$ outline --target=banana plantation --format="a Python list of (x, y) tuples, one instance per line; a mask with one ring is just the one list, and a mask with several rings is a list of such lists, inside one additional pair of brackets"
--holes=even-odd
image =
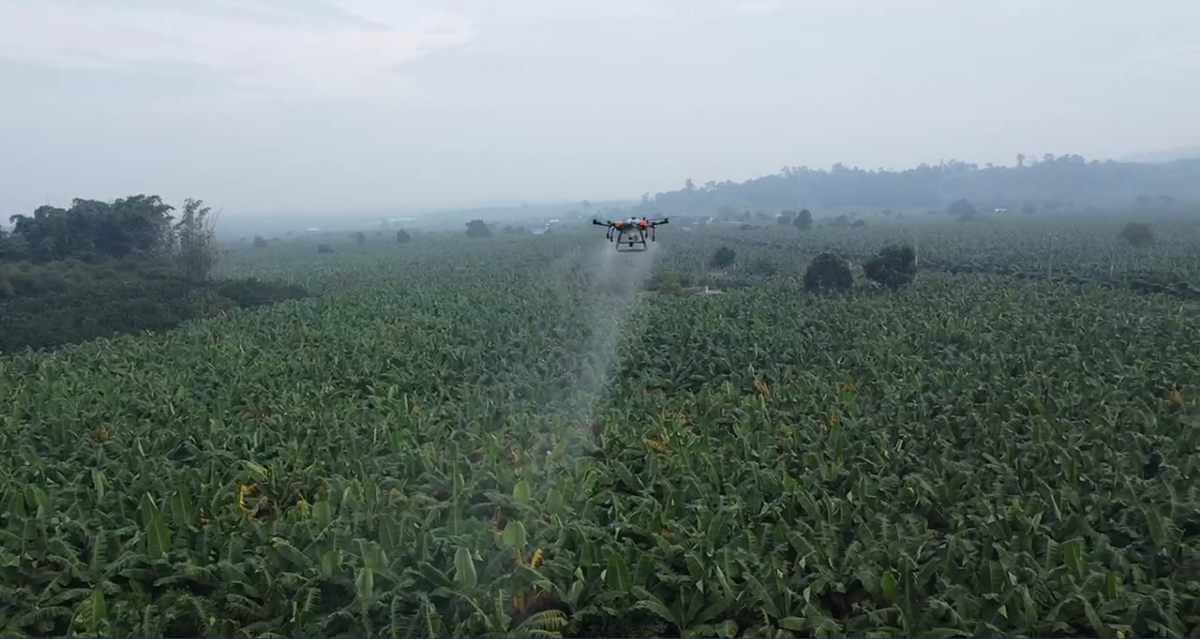
[[(1137, 247), (1119, 238), (1123, 223), (1024, 219), (974, 223), (874, 223), (862, 228), (664, 227), (650, 252), (620, 256), (589, 228), (478, 238), (414, 231), (411, 242), (346, 240), (320, 252), (306, 239), (230, 247), (221, 272), (303, 286), (313, 295), (188, 323), (177, 329), (0, 356), (0, 636), (28, 637), (1200, 637), (1200, 301), (1200, 225), (1184, 219), (1154, 222), (1155, 244)], [(919, 275), (897, 290), (872, 286), (861, 269), (868, 256), (897, 241), (914, 247)], [(804, 290), (805, 267), (826, 251), (843, 257), (855, 273), (852, 291), (822, 294)], [(695, 295), (654, 286), (666, 278), (723, 294)], [(722, 246), (733, 256), (719, 269), (709, 263)]]

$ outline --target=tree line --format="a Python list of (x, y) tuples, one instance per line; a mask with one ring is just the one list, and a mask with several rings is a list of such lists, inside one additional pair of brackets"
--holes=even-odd
[(1200, 159), (1154, 164), (1088, 160), (1078, 155), (1046, 156), (1038, 160), (1019, 156), (1016, 166), (982, 165), (953, 161), (933, 165), (925, 164), (905, 170), (868, 170), (836, 163), (832, 168), (784, 167), (779, 173), (740, 182), (709, 182), (698, 187), (689, 178), (681, 189), (643, 196), (636, 210), (638, 215), (668, 215), (701, 214), (733, 217), (746, 211), (853, 208), (898, 209), (942, 209), (952, 202), (964, 200), (990, 207), (1032, 210), (1115, 203), (1146, 204), (1200, 199)]
[(195, 282), (208, 280), (219, 253), (212, 229), (216, 219), (211, 210), (200, 200), (186, 199), (178, 220), (171, 213), (176, 209), (157, 196), (137, 195), (108, 202), (77, 198), (65, 209), (48, 205), (39, 206), (31, 215), (11, 215), (12, 231), (0, 231), (0, 260), (42, 263), (70, 259), (92, 262), (105, 259), (134, 257), (151, 259), (172, 257), (177, 258), (184, 274)]
[(12, 230), (0, 230), (0, 352), (54, 346), (124, 333), (169, 329), (183, 322), (241, 308), (268, 304), (307, 295), (302, 288), (252, 280), (219, 280), (213, 276), (221, 253), (214, 234), (215, 214), (201, 200), (188, 198), (178, 212), (158, 196), (137, 195), (108, 202), (76, 198), (68, 208), (41, 206), (30, 215), (11, 215)]

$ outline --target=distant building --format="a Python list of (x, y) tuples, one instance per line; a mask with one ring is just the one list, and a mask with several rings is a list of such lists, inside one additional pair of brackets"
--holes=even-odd
[(549, 230), (549, 226), (542, 226), (544, 227), (531, 228), (531, 233), (535, 235), (542, 235), (546, 234)]

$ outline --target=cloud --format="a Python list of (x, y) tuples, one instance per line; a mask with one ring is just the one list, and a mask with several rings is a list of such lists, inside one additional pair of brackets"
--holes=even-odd
[(593, 19), (617, 19), (659, 17), (672, 13), (679, 7), (688, 6), (690, 0), (423, 0), (435, 6), (467, 16), (486, 24), (525, 24), (541, 22)]
[(418, 88), (414, 81), (388, 70), (433, 52), (469, 44), (479, 31), (468, 15), (435, 10), (433, 3), (375, 0), (139, 0), (0, 0), (0, 58), (52, 69), (120, 73), (190, 69), (227, 78), (236, 98), (289, 99), (395, 100), (413, 96)]
[(775, 13), (783, 9), (785, 4), (780, 0), (744, 0), (735, 4), (735, 12), (747, 14), (766, 14)]
[(1155, 47), (1140, 51), (1134, 56), (1137, 62), (1152, 65), (1164, 65), (1177, 64), (1183, 66), (1200, 66), (1200, 44), (1190, 43), (1180, 45), (1161, 47)]
[[(131, 96), (118, 86), (204, 87), (204, 95), (188, 92), (188, 104), (216, 104), (344, 102), (392, 104), (415, 101), (453, 101), (460, 96), (438, 87), (438, 79), (405, 74), (408, 64), (439, 52), (477, 48), (485, 31), (517, 31), (542, 24), (657, 18), (689, 12), (694, 4), (724, 4), (725, 0), (0, 0), (0, 64), (23, 64), (29, 71), (60, 79), (55, 94), (71, 91), (69, 82), (88, 75), (88, 100), (101, 98), (95, 88), (110, 79), (114, 87), (96, 106), (179, 103), (169, 91), (149, 98), (146, 90)], [(43, 91), (53, 80), (34, 83)]]

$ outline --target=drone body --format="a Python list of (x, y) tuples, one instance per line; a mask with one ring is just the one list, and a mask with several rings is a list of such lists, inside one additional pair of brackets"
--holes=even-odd
[(615, 243), (615, 247), (618, 252), (639, 252), (648, 250), (647, 236), (651, 242), (656, 241), (655, 234), (656, 227), (668, 223), (668, 219), (664, 218), (660, 220), (649, 220), (643, 217), (639, 219), (632, 217), (622, 221), (602, 221), (593, 219), (592, 224), (607, 227), (606, 239)]

